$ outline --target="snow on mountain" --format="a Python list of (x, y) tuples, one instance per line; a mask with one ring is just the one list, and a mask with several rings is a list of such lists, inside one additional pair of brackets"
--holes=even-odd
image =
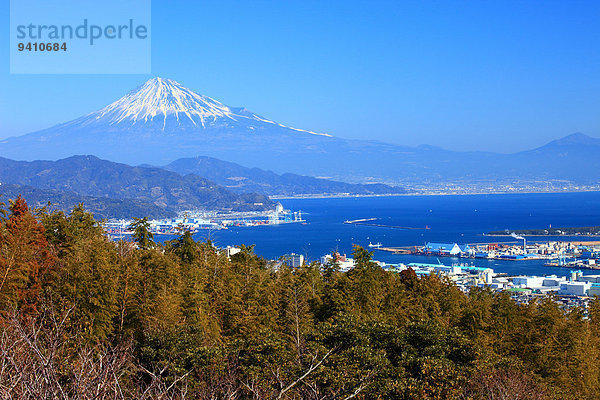
[[(100, 123), (112, 126), (122, 124), (152, 124), (161, 123), (163, 132), (167, 127), (168, 120), (177, 126), (184, 126), (190, 123), (194, 126), (200, 128), (229, 123), (264, 123), (286, 128), (288, 127), (262, 117), (243, 108), (232, 108), (212, 98), (194, 92), (173, 80), (156, 77), (148, 81), (118, 100), (98, 111), (91, 113), (84, 117), (73, 122), (83, 125), (87, 125)], [(294, 128), (288, 128), (300, 132), (326, 136), (330, 135)]]
[(187, 118), (195, 125), (204, 127), (206, 122), (220, 118), (227, 118), (235, 120), (236, 115), (230, 108), (209, 97), (197, 94), (174, 81), (157, 77), (148, 81), (140, 87), (106, 107), (89, 115), (93, 120), (106, 119), (113, 124), (125, 122), (152, 121), (156, 118), (166, 121), (167, 117), (174, 117), (178, 120), (182, 118)]

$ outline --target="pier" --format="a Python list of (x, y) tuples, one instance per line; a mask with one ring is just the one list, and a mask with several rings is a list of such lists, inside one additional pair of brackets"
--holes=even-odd
[(423, 227), (424, 228), (418, 227), (401, 226), (393, 225), (389, 225), (371, 222), (379, 219), (377, 218), (363, 218), (365, 219), (349, 220), (344, 221), (345, 224), (349, 224), (367, 226), (387, 228), (397, 229), (414, 230), (426, 230), (431, 229), (427, 226)]

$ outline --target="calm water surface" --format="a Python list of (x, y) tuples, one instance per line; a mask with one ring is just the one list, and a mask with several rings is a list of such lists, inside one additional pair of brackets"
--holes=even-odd
[[(477, 195), (445, 196), (412, 196), (324, 199), (296, 199), (280, 200), (286, 209), (301, 210), (308, 223), (240, 228), (217, 231), (202, 231), (196, 234), (196, 239), (210, 238), (219, 246), (246, 244), (256, 244), (255, 252), (267, 258), (275, 258), (291, 252), (304, 254), (308, 260), (316, 260), (322, 255), (336, 249), (343, 253), (351, 254), (353, 244), (366, 245), (379, 242), (386, 246), (420, 246), (429, 241), (467, 243), (509, 241), (515, 239), (484, 237), (483, 233), (495, 230), (556, 227), (570, 227), (600, 225), (600, 192), (582, 193)], [(478, 266), (489, 266), (500, 272), (515, 274), (568, 274), (568, 269), (543, 267), (543, 261), (512, 261), (463, 260)], [(408, 262), (437, 262), (436, 258), (397, 255), (375, 250), (375, 258), (389, 263)], [(416, 229), (405, 229), (344, 224), (344, 220), (354, 220), (363, 218), (377, 218), (376, 223), (389, 226), (411, 227)], [(461, 260), (443, 257), (442, 262), (447, 264)]]

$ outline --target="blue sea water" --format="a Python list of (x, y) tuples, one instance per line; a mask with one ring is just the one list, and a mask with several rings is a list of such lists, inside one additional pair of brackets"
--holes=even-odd
[[(271, 226), (243, 227), (217, 231), (202, 231), (196, 234), (196, 239), (205, 239), (209, 237), (219, 246), (246, 244), (256, 244), (255, 252), (267, 258), (274, 259), (291, 252), (304, 255), (309, 260), (316, 260), (321, 256), (334, 250), (350, 255), (353, 243), (364, 246), (379, 242), (384, 246), (420, 246), (429, 241), (467, 243), (515, 241), (511, 238), (487, 237), (482, 234), (494, 230), (556, 227), (568, 227), (600, 225), (600, 192), (578, 193), (411, 196), (310, 199), (294, 199), (280, 200), (285, 208), (301, 212), (307, 224), (291, 224)], [(534, 275), (552, 274), (565, 275), (570, 271), (563, 268), (543, 266), (543, 261), (496, 261), (441, 258), (442, 263), (467, 262), (474, 265), (491, 267), (497, 272)], [(436, 258), (406, 255), (397, 255), (375, 250), (375, 259), (389, 263), (428, 262), (437, 262)], [(385, 225), (428, 229), (406, 229), (343, 224), (347, 220), (354, 220), (364, 218), (378, 218), (374, 223)]]

